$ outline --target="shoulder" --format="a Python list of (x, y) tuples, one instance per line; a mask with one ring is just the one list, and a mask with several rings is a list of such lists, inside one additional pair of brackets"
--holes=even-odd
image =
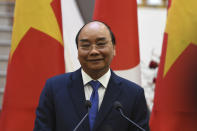
[(143, 99), (144, 101), (145, 99), (144, 89), (139, 85), (131, 81), (126, 79), (119, 76), (118, 77), (118, 78), (121, 84), (120, 83), (120, 87), (122, 91), (122, 93), (125, 95), (123, 96), (129, 100), (132, 100), (136, 102), (138, 102), (138, 101)]
[(70, 72), (58, 75), (52, 77), (47, 80), (47, 82), (52, 83), (59, 83), (66, 82), (70, 81), (81, 74), (81, 73), (80, 69), (73, 72)]
[(66, 73), (54, 76), (48, 79), (47, 82), (59, 82), (71, 79), (72, 74), (74, 73), (72, 72), (68, 73)]
[(64, 87), (68, 87), (67, 88), (71, 86), (73, 81), (74, 81), (76, 80), (72, 80), (77, 78), (80, 79), (80, 74), (81, 76), (80, 70), (77, 70), (77, 71), (66, 73), (54, 76), (50, 78), (46, 81), (45, 88), (47, 88), (47, 90), (59, 91), (67, 89)]
[(119, 83), (121, 87), (122, 88), (127, 92), (133, 92), (131, 93), (142, 92), (140, 93), (144, 92), (144, 89), (139, 85), (134, 82), (129, 80), (117, 75), (112, 71), (112, 77), (115, 81)]

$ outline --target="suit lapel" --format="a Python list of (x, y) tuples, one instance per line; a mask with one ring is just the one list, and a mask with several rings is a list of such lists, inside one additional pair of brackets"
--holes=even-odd
[(116, 100), (120, 94), (121, 90), (120, 85), (121, 83), (117, 76), (113, 73), (113, 70), (109, 81), (108, 86), (105, 93), (104, 98), (101, 105), (100, 109), (97, 115), (96, 120), (94, 127), (93, 131), (94, 130), (96, 130), (101, 123), (105, 118), (110, 110), (113, 106), (114, 101), (116, 101)]
[[(84, 117), (88, 110), (86, 109), (85, 104), (85, 100), (86, 100), (85, 98), (84, 87), (81, 73), (81, 69), (80, 69), (73, 73), (73, 74), (71, 78), (72, 79), (71, 82), (71, 88), (69, 88), (69, 92), (71, 97), (72, 102), (79, 117), (79, 121)], [(86, 120), (85, 120), (83, 125), (89, 125), (89, 122), (87, 117)], [(86, 129), (90, 127), (88, 126), (87, 126)]]

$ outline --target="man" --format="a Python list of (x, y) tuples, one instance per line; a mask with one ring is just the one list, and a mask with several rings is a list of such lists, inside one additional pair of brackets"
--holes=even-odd
[(98, 21), (93, 21), (82, 27), (76, 37), (76, 41), (78, 49), (78, 58), (82, 67), (74, 72), (65, 74), (51, 78), (47, 81), (40, 98), (39, 105), (36, 112), (35, 126), (34, 131), (72, 131), (89, 110), (85, 106), (85, 101), (90, 100), (92, 105), (89, 111), (89, 115), (78, 128), (78, 131), (105, 131), (103, 130), (112, 131), (137, 131), (138, 129), (119, 114), (121, 113), (113, 107), (115, 101), (118, 101), (122, 104), (125, 115), (144, 129), (148, 130), (148, 122), (149, 116), (143, 89), (137, 85), (116, 75), (110, 68), (110, 64), (115, 54), (115, 39), (113, 33), (107, 25)]

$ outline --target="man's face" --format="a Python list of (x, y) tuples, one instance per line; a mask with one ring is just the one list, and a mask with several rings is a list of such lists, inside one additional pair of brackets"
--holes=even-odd
[(113, 44), (112, 43), (110, 33), (106, 26), (103, 24), (99, 22), (92, 22), (88, 24), (81, 30), (81, 31), (78, 38), (78, 58), (83, 69), (86, 73), (90, 74), (90, 72), (94, 72), (103, 73), (103, 74), (108, 71), (110, 64), (115, 54), (115, 48)]

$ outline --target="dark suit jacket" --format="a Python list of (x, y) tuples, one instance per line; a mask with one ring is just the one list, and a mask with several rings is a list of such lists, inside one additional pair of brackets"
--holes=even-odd
[[(36, 111), (36, 115), (35, 126), (34, 131), (72, 131), (74, 128), (84, 116), (87, 112), (85, 105), (85, 95), (81, 71), (80, 69), (76, 71), (57, 76), (47, 80), (46, 84), (41, 94), (39, 103), (38, 107)], [(149, 115), (143, 89), (137, 85), (129, 81), (118, 76), (112, 71), (111, 77), (109, 81), (108, 86), (106, 90), (105, 95), (97, 116), (94, 127), (93, 131), (138, 131), (138, 129), (121, 116), (119, 112), (113, 108), (113, 103), (118, 100), (123, 106), (125, 115), (145, 129), (148, 130), (148, 125)], [(78, 131), (89, 131), (89, 123), (88, 116), (79, 128)]]

